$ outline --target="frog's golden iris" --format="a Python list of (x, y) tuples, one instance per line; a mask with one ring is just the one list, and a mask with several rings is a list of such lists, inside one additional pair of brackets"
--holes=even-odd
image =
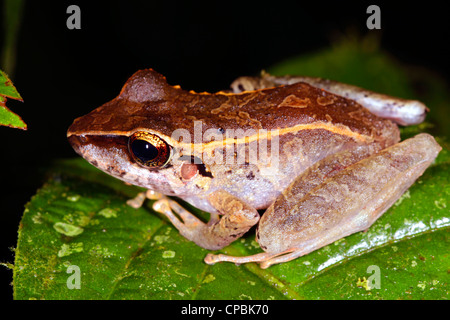
[(153, 168), (160, 168), (166, 165), (170, 158), (171, 153), (170, 150), (170, 146), (162, 139), (158, 136), (147, 132), (142, 131), (138, 131), (131, 135), (129, 139), (128, 146), (130, 154), (134, 161), (138, 163), (143, 166)]

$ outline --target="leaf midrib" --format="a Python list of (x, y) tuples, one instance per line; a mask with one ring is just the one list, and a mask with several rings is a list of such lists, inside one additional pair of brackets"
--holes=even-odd
[[(318, 277), (322, 275), (323, 273), (328, 272), (332, 269), (347, 263), (350, 261), (363, 255), (386, 247), (386, 246), (416, 238), (424, 235), (443, 230), (448, 229), (450, 225), (443, 225), (443, 227), (433, 228), (423, 231), (411, 234), (398, 239), (388, 241), (381, 245), (378, 245), (362, 251), (355, 255), (347, 256), (343, 259), (338, 261), (323, 269), (315, 273), (311, 276), (302, 281), (296, 283), (297, 287), (301, 287), (305, 285), (309, 282)], [(283, 290), (278, 286), (273, 286), (273, 282), (266, 280), (269, 278), (275, 279), (281, 283), (288, 288), (290, 285), (286, 283), (269, 272), (270, 268), (266, 269), (262, 269), (255, 263), (244, 264), (248, 271), (259, 277), (261, 280), (270, 285), (279, 291), (284, 295), (284, 294)], [(288, 295), (285, 295), (291, 299), (305, 299), (304, 297), (300, 296), (298, 292), (290, 290), (288, 290)]]
[(112, 295), (115, 293), (115, 290), (119, 283), (125, 278), (125, 273), (128, 269), (128, 268), (134, 259), (139, 256), (143, 249), (147, 244), (147, 243), (153, 239), (153, 237), (162, 227), (167, 225), (167, 224), (164, 220), (160, 220), (160, 224), (155, 228), (154, 228), (152, 232), (148, 232), (148, 234), (145, 239), (141, 244), (142, 245), (138, 245), (137, 249), (131, 253), (119, 275), (117, 277), (113, 284), (109, 293), (106, 297), (106, 300), (110, 300)]

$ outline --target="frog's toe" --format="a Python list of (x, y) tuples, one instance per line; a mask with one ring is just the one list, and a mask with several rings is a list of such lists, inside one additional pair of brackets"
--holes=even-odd
[(205, 257), (204, 262), (210, 265), (212, 265), (218, 262), (231, 262), (239, 265), (240, 264), (254, 262), (259, 263), (263, 261), (271, 256), (271, 254), (263, 253), (247, 256), (237, 257), (239, 256), (231, 256), (223, 254), (214, 254), (210, 253)]
[(218, 262), (230, 262), (234, 263), (238, 265), (245, 263), (250, 263), (252, 262), (259, 263), (261, 268), (264, 269), (274, 264), (285, 262), (289, 261), (298, 257), (302, 252), (299, 253), (295, 248), (278, 253), (269, 253), (265, 252), (256, 254), (254, 255), (238, 257), (239, 256), (231, 256), (223, 254), (213, 254), (209, 253), (204, 259), (205, 263), (212, 265)]

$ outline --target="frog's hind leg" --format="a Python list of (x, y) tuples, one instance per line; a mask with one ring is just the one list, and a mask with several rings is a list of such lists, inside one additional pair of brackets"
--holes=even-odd
[(214, 254), (208, 253), (204, 260), (206, 264), (212, 265), (218, 262), (230, 262), (234, 263), (238, 265), (240, 264), (254, 262), (259, 263), (261, 268), (264, 269), (274, 264), (285, 262), (292, 260), (300, 256), (301, 254), (296, 248), (292, 248), (276, 254), (264, 252), (249, 256), (239, 257), (235, 256), (231, 256), (223, 254)]
[[(264, 213), (257, 230), (257, 240), (261, 247), (268, 252), (246, 257), (231, 257), (223, 255), (209, 255), (206, 259), (207, 264), (222, 261), (228, 261), (236, 263), (257, 262), (264, 268), (274, 264), (288, 261), (309, 253), (353, 233), (366, 230), (400, 197), (434, 160), (441, 149), (432, 136), (425, 134), (420, 134), (414, 137), (392, 146), (344, 168), (331, 177), (320, 180), (311, 188), (307, 186), (309, 179), (305, 180), (305, 176), (299, 176), (277, 200)], [(324, 168), (324, 163), (336, 163), (333, 158), (324, 160), (316, 166)], [(307, 173), (306, 178), (314, 178), (314, 167), (311, 172)], [(341, 162), (345, 155), (341, 155)]]
[[(324, 245), (322, 242), (326, 239), (314, 239), (301, 244), (301, 246), (297, 247), (293, 247), (278, 253), (271, 253), (267, 252), (259, 253), (254, 255), (239, 257), (235, 256), (231, 256), (223, 254), (214, 254), (210, 253), (204, 258), (205, 263), (212, 265), (218, 262), (230, 262), (234, 263), (238, 265), (240, 264), (253, 262), (258, 263), (262, 269), (266, 269), (272, 265), (287, 262), (295, 259), (308, 253), (313, 251), (319, 247)], [(322, 243), (321, 246), (317, 244)]]

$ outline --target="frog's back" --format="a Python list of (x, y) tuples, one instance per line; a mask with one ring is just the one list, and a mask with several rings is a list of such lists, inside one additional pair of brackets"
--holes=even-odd
[(297, 129), (300, 124), (302, 130), (308, 130), (319, 125), (327, 130), (337, 131), (341, 134), (348, 133), (372, 136), (381, 135), (386, 129), (388, 121), (375, 116), (354, 101), (333, 94), (304, 83), (300, 83), (234, 94), (222, 92), (216, 93), (199, 93), (184, 90), (177, 86), (170, 86), (163, 76), (151, 69), (138, 71), (127, 81), (118, 97), (91, 112), (91, 116), (95, 121), (75, 122), (71, 130), (88, 132), (83, 126), (89, 126), (89, 131), (131, 131), (137, 128), (150, 128), (168, 137), (177, 129), (185, 129), (194, 136), (194, 121), (201, 121), (202, 135), (209, 129), (223, 130), (236, 129), (246, 130), (253, 129), (282, 129), (284, 133)]
[[(356, 102), (304, 83), (298, 83), (236, 94), (223, 92), (213, 93), (199, 93), (184, 90), (177, 86), (170, 86), (162, 76), (152, 70), (141, 70), (130, 78), (119, 96), (120, 100), (130, 100), (141, 105), (136, 114), (136, 120), (142, 122), (142, 127), (155, 129), (167, 137), (171, 137), (174, 130), (186, 129), (195, 145), (195, 136), (201, 134), (200, 149), (202, 153), (194, 155), (204, 160), (206, 152), (225, 155), (220, 163), (204, 161), (213, 178), (210, 192), (216, 189), (223, 189), (245, 200), (256, 208), (265, 208), (297, 176), (313, 164), (331, 154), (352, 149), (361, 144), (376, 144), (378, 148), (384, 148), (399, 141), (398, 127), (389, 120), (383, 119), (372, 114)], [(226, 154), (230, 152), (230, 146), (236, 154), (238, 149), (248, 156), (251, 152), (249, 142), (258, 142), (258, 156), (261, 147), (268, 146), (265, 154), (269, 157), (275, 154), (277, 161), (268, 161), (260, 157), (254, 162), (244, 157), (239, 161), (235, 156), (231, 162), (227, 162)], [(269, 131), (266, 137), (255, 134), (262, 129)], [(210, 143), (208, 131), (213, 132), (215, 141)], [(250, 134), (245, 137), (238, 137), (236, 133)], [(135, 122), (130, 129), (141, 126)], [(224, 142), (225, 148), (217, 140)]]
[[(194, 156), (204, 160), (204, 155), (208, 152), (225, 154), (227, 147), (244, 147), (245, 154), (248, 142), (256, 142), (262, 146), (267, 145), (267, 153), (272, 155), (272, 149), (277, 152), (278, 160), (275, 166), (272, 161), (254, 162), (245, 160), (240, 163), (205, 163), (205, 179), (212, 179), (210, 191), (218, 188), (222, 188), (244, 199), (255, 207), (264, 208), (297, 176), (312, 164), (329, 155), (345, 150), (354, 148), (358, 145), (375, 143), (383, 147), (396, 143), (399, 139), (398, 128), (391, 121), (382, 119), (372, 114), (355, 102), (304, 83), (300, 83), (234, 94), (222, 92), (216, 93), (198, 93), (184, 90), (177, 86), (170, 86), (163, 76), (149, 69), (136, 72), (126, 83), (118, 97), (80, 118), (76, 119), (68, 131), (68, 135), (92, 135), (106, 136), (116, 134), (127, 137), (138, 131), (149, 131), (157, 135), (174, 148), (180, 146), (179, 140), (172, 137), (176, 130), (184, 129), (191, 136), (190, 140), (194, 146)], [(236, 131), (251, 133), (247, 137), (235, 138)], [(268, 134), (265, 139), (258, 133), (262, 129), (267, 130)], [(214, 141), (209, 141), (207, 133), (214, 133)], [(200, 135), (201, 140), (195, 139)]]

